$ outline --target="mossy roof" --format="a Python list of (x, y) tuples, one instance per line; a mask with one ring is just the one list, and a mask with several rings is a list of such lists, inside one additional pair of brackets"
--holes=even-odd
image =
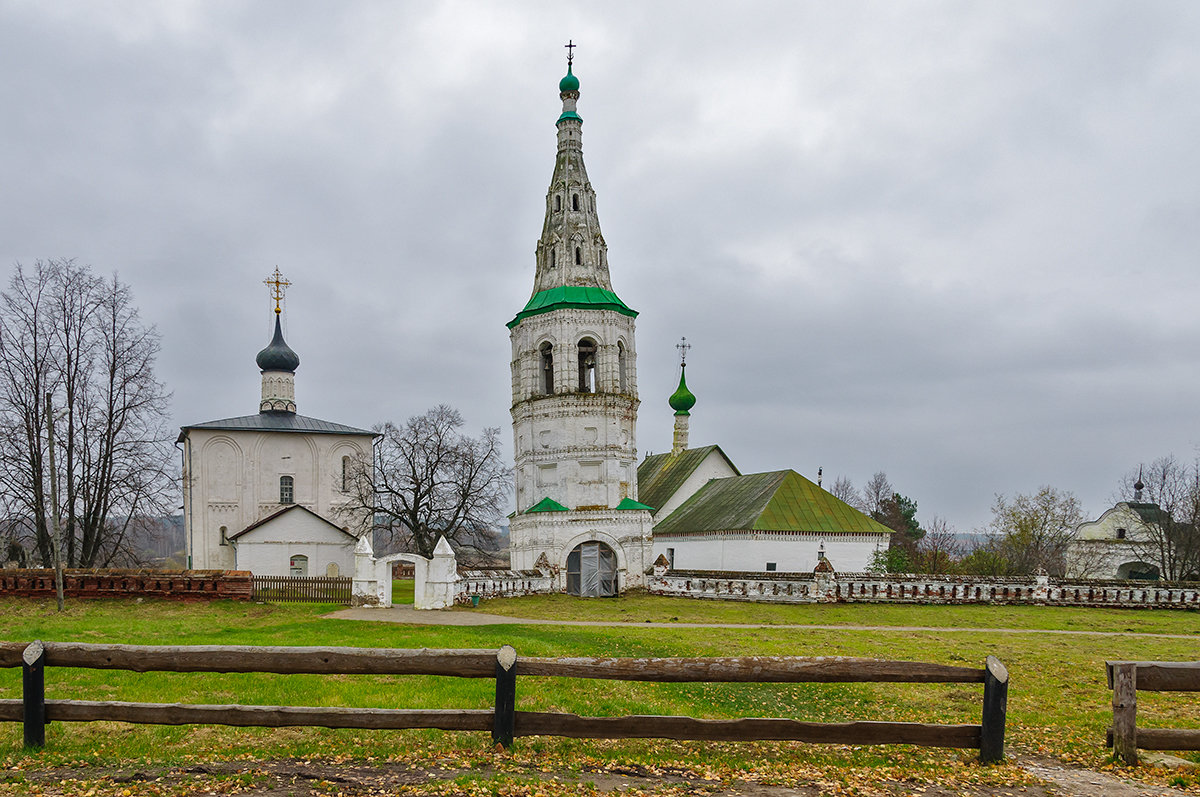
[(658, 510), (678, 491), (685, 481), (713, 451), (719, 452), (736, 474), (740, 472), (724, 452), (716, 444), (702, 447), (686, 449), (678, 454), (668, 453), (649, 456), (639, 464), (637, 473), (639, 501)]
[(566, 308), (611, 310), (634, 318), (639, 314), (627, 306), (613, 291), (591, 286), (559, 286), (535, 293), (524, 308), (506, 326), (511, 329), (515, 327), (526, 317)]
[(784, 470), (711, 480), (667, 517), (655, 525), (654, 533), (696, 533), (744, 530), (800, 531), (818, 533), (868, 533), (891, 534), (889, 530), (794, 471)]

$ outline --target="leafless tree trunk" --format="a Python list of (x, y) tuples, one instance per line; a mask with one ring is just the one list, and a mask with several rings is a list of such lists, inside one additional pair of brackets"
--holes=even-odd
[(373, 463), (363, 457), (353, 466), (351, 511), (362, 511), (376, 520), (376, 528), (386, 533), (393, 547), (430, 557), (440, 537), (444, 535), (457, 551), (469, 553), (487, 549), (505, 505), (509, 488), (509, 472), (502, 462), (498, 428), (487, 428), (476, 439), (460, 432), (463, 421), (457, 410), (441, 404), (420, 416), (411, 417), (402, 428), (389, 422), (375, 428), (382, 436), (375, 449)]
[(65, 563), (73, 568), (135, 563), (125, 543), (127, 528), (139, 518), (168, 513), (176, 488), (170, 469), (172, 460), (166, 418), (168, 395), (152, 371), (159, 348), (158, 331), (141, 323), (129, 289), (114, 275), (109, 281), (96, 278), (88, 267), (65, 261), (39, 261), (30, 271), (18, 266), (0, 300), (0, 436), (0, 491), (7, 504), (33, 520), (38, 552), (44, 565), (51, 561), (48, 527), (49, 501), (44, 487), (49, 476), (44, 450), (47, 419), (37, 397), (52, 393), (59, 475)]

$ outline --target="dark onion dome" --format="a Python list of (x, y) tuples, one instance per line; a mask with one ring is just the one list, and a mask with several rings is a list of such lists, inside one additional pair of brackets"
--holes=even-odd
[(681, 363), (681, 374), (679, 386), (669, 400), (670, 407), (675, 410), (675, 414), (681, 416), (686, 416), (690, 414), (690, 409), (696, 404), (696, 397), (688, 390), (685, 380), (685, 365)]
[(267, 347), (258, 353), (256, 360), (258, 367), (263, 371), (279, 371), (294, 372), (300, 363), (300, 358), (286, 343), (283, 337), (279, 315), (277, 313), (273, 339)]
[(573, 75), (571, 65), (568, 65), (568, 72), (561, 80), (559, 85), (560, 93), (578, 91), (580, 86), (578, 78)]

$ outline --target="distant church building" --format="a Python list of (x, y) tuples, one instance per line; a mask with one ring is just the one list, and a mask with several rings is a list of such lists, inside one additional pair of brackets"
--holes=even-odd
[(531, 299), (509, 323), (512, 352), (512, 416), (514, 433), (516, 512), (511, 521), (510, 552), (512, 568), (531, 569), (540, 562), (559, 568), (561, 585), (571, 594), (590, 596), (610, 595), (644, 583), (652, 549), (650, 508), (637, 502), (636, 455), (637, 378), (634, 321), (637, 314), (613, 293), (605, 244), (596, 211), (595, 194), (584, 167), (581, 139), (582, 120), (575, 109), (580, 87), (570, 64), (559, 86), (563, 110), (557, 122), (557, 157), (546, 201), (544, 227), (536, 248), (536, 272)]
[(263, 378), (259, 413), (182, 427), (177, 442), (183, 445), (184, 524), (189, 567), (197, 569), (242, 569), (261, 575), (350, 575), (353, 571), (353, 549), (359, 535), (367, 531), (367, 515), (347, 509), (352, 462), (371, 453), (374, 432), (297, 414), (294, 381), (300, 358), (284, 341), (280, 322), (282, 290), (287, 284), (277, 270), (270, 283), (276, 301), (274, 338), (256, 357)]
[(579, 596), (609, 596), (644, 584), (655, 556), (664, 555), (678, 569), (811, 571), (827, 553), (839, 570), (866, 570), (876, 549), (887, 546), (891, 532), (793, 471), (742, 475), (718, 446), (688, 449), (688, 413), (695, 403), (681, 372), (679, 388), (669, 401), (676, 414), (673, 453), (653, 456), (638, 464), (636, 446), (638, 395), (633, 311), (613, 293), (606, 249), (582, 155), (579, 84), (568, 58), (568, 73), (560, 82), (557, 158), (545, 206), (545, 220), (536, 251), (536, 271), (531, 299), (510, 322), (516, 510), (511, 519), (510, 556), (513, 569), (551, 568), (559, 573), (559, 588)]

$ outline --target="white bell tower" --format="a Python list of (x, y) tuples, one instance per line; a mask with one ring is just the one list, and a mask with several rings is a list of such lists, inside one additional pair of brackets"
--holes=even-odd
[(584, 167), (581, 140), (582, 119), (576, 111), (580, 85), (572, 70), (573, 55), (568, 56), (568, 72), (559, 85), (562, 103), (555, 168), (546, 200), (545, 221), (536, 251), (534, 289), (528, 304), (510, 321), (516, 501), (517, 510), (511, 521), (511, 567), (531, 570), (541, 558), (560, 571), (560, 587), (575, 595), (606, 595), (644, 584), (652, 550), (650, 509), (637, 502), (636, 414), (638, 406), (634, 330), (636, 314), (612, 290), (605, 245), (596, 211), (595, 194)]

